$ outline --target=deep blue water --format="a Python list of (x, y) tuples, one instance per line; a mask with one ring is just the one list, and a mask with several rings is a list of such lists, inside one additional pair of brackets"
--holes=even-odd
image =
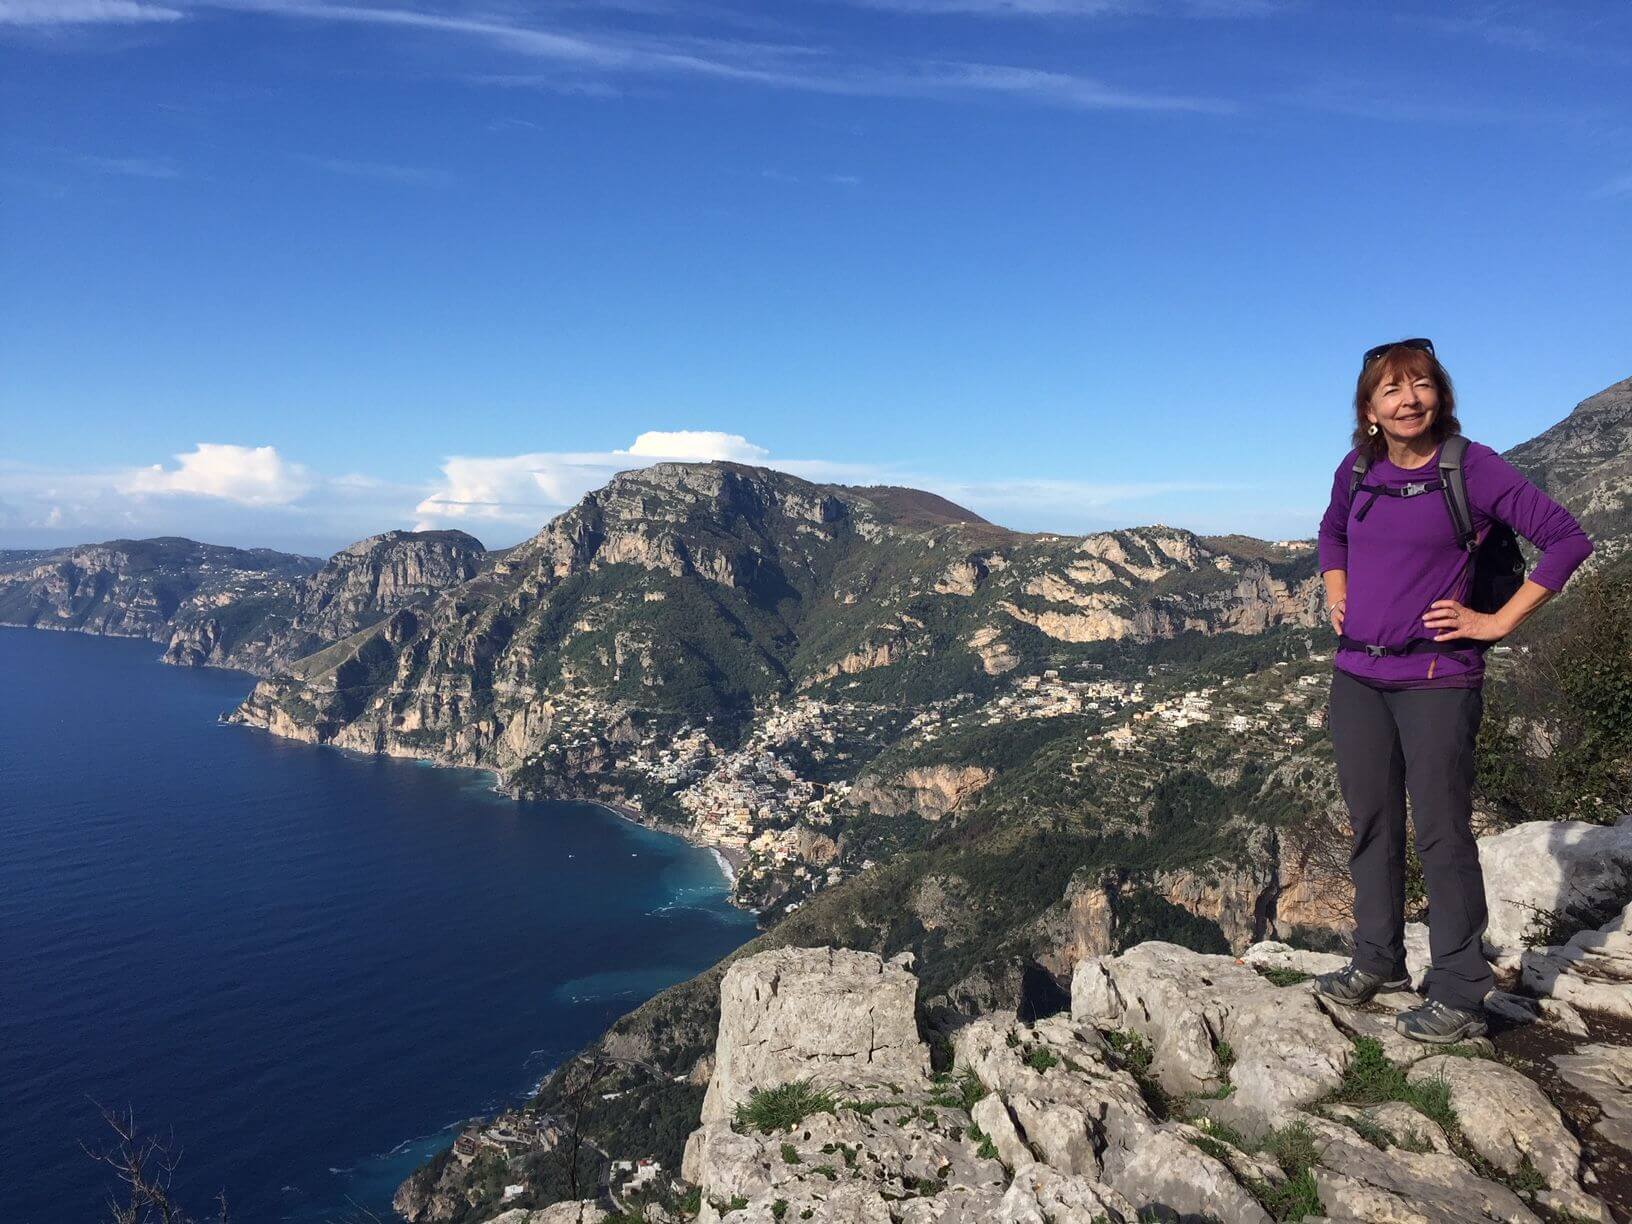
[(518, 803), (491, 793), (489, 775), (339, 753), (215, 723), (253, 684), (245, 674), (163, 667), (154, 644), (0, 628), (0, 1169), (0, 1219), (21, 1224), (93, 1219), (109, 1185), (77, 1146), (103, 1136), (92, 1100), (126, 1109), (185, 1149), (177, 1183), (197, 1213), (224, 1187), (238, 1222), (337, 1219), (351, 1201), (385, 1212), (393, 1186), (463, 1119), (520, 1099), (557, 1062), (643, 998), (711, 963), (753, 935), (751, 918), (729, 908), (712, 856), (586, 804)]

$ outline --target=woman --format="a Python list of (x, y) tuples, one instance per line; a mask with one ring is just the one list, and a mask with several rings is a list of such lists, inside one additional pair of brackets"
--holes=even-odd
[[(1477, 846), (1470, 827), (1475, 741), (1482, 712), (1483, 650), (1509, 633), (1559, 590), (1592, 549), (1574, 518), (1488, 447), (1467, 441), (1462, 466), (1472, 525), (1481, 541), (1495, 520), (1506, 524), (1541, 550), (1541, 559), (1520, 588), (1495, 612), (1468, 608), (1473, 554), (1462, 546), (1439, 477), (1442, 444), (1460, 431), (1451, 382), (1428, 340), (1406, 340), (1380, 346), (1365, 353), (1355, 395), (1355, 446), (1339, 465), (1319, 534), (1318, 552), (1332, 627), (1339, 635), (1328, 715), (1333, 749), (1353, 834), (1350, 865), (1355, 895), (1354, 957), (1348, 965), (1315, 981), (1321, 995), (1355, 1006), (1384, 990), (1407, 986), (1403, 914), (1407, 793), (1428, 895), (1432, 966), (1422, 986), (1427, 1002), (1396, 1017), (1396, 1028), (1407, 1037), (1433, 1043), (1454, 1043), (1486, 1031), (1482, 1002), (1494, 982), (1481, 948), (1487, 908)], [(1355, 463), (1370, 458), (1356, 490)]]

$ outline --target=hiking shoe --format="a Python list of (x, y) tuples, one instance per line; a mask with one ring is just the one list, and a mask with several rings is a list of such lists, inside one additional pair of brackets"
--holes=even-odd
[(1336, 1002), (1351, 1006), (1358, 1006), (1370, 1001), (1378, 992), (1409, 988), (1408, 976), (1392, 978), (1366, 972), (1351, 962), (1340, 969), (1315, 976), (1314, 988), (1317, 993)]
[(1481, 1011), (1455, 1007), (1430, 999), (1419, 1007), (1397, 1014), (1395, 1025), (1398, 1032), (1410, 1039), (1433, 1044), (1453, 1044), (1470, 1038), (1484, 1035), (1487, 1031), (1487, 1025)]

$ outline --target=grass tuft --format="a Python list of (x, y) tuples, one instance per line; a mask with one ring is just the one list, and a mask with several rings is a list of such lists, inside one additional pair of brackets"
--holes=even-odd
[(1260, 966), (1254, 966), (1255, 970), (1263, 977), (1278, 987), (1297, 985), (1312, 980), (1313, 975), (1288, 968)]
[(808, 1080), (799, 1080), (767, 1090), (756, 1090), (737, 1109), (733, 1125), (739, 1130), (756, 1130), (764, 1134), (791, 1129), (808, 1117), (816, 1113), (837, 1111), (838, 1103), (831, 1093), (814, 1087)]
[(1048, 1049), (1042, 1046), (1038, 1046), (1027, 1053), (1024, 1060), (1027, 1065), (1040, 1073), (1060, 1064), (1060, 1059)]

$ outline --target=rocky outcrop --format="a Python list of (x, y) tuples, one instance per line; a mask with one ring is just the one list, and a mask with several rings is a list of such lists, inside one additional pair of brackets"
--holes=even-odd
[(0, 558), (0, 623), (146, 638), (165, 643), (163, 661), (177, 665), (232, 667), (265, 675), (465, 581), (478, 573), (485, 553), (479, 541), (463, 532), (393, 532), (358, 542), (319, 565), (316, 559), (264, 550), (232, 549), (172, 538), (108, 543), (28, 556), (26, 563)]
[(1601, 928), (1579, 932), (1563, 945), (1525, 950), (1519, 958), (1523, 986), (1530, 992), (1580, 1009), (1632, 1020), (1632, 903)]
[(179, 629), (189, 631), (224, 608), (285, 604), (293, 598), (301, 582), (319, 566), (316, 559), (262, 549), (249, 550), (210, 545), (173, 536), (144, 540), (119, 540), (45, 552), (0, 553), (0, 624), (166, 641)]
[(488, 1224), (599, 1224), (610, 1217), (594, 1200), (553, 1204), (540, 1210), (512, 1209), (492, 1217)]
[(928, 1074), (928, 1055), (918, 1036), (914, 1014), (916, 980), (907, 967), (911, 960), (884, 962), (874, 954), (830, 948), (782, 948), (737, 961), (726, 971), (720, 988), (721, 1014), (713, 1073), (702, 1108), (704, 1124), (729, 1120), (751, 1091), (803, 1080), (821, 1086), (838, 1082), (852, 1087), (919, 1084)]
[(1396, 1145), (1382, 1150), (1350, 1127), (1316, 1117), (1306, 1121), (1321, 1155), (1311, 1171), (1321, 1205), (1332, 1221), (1373, 1221), (1397, 1224), (1541, 1224), (1540, 1219), (1511, 1188), (1476, 1176), (1465, 1161), (1446, 1151), (1415, 1152)]
[(1632, 1046), (1592, 1043), (1582, 1045), (1570, 1053), (1554, 1055), (1551, 1060), (1567, 1083), (1588, 1096), (1598, 1108), (1600, 1115), (1593, 1128), (1602, 1138), (1621, 1148), (1632, 1152)]
[(1050, 972), (1065, 980), (1084, 959), (1106, 955), (1130, 943), (1128, 913), (1138, 914), (1141, 897), (1154, 897), (1165, 905), (1216, 927), (1223, 942), (1236, 951), (1297, 932), (1339, 934), (1348, 928), (1348, 912), (1331, 890), (1319, 891), (1292, 866), (1278, 863), (1266, 852), (1262, 863), (1217, 862), (1204, 867), (1140, 873), (1119, 871), (1074, 876), (1061, 899), (1036, 925), (1036, 957)]
[(1529, 822), (1478, 840), (1489, 914), (1486, 943), (1498, 949), (1516, 949), (1536, 943), (1535, 936), (1550, 926), (1573, 919), (1577, 929), (1588, 916), (1595, 916), (1592, 926), (1603, 920), (1601, 912), (1607, 905), (1614, 911), (1632, 901), (1632, 822), (1632, 818), (1610, 827), (1575, 821)]
[(1555, 1209), (1596, 1217), (1601, 1208), (1596, 1200), (1580, 1191), (1581, 1147), (1556, 1108), (1535, 1083), (1512, 1068), (1493, 1061), (1436, 1055), (1417, 1062), (1407, 1075), (1411, 1083), (1445, 1082), (1465, 1140), (1480, 1158), (1507, 1175), (1517, 1177), (1526, 1166), (1534, 1171), (1549, 1189), (1542, 1201)]
[(851, 800), (855, 805), (868, 804), (877, 815), (896, 816), (910, 813), (932, 821), (938, 820), (958, 808), (989, 784), (995, 774), (991, 769), (973, 765), (933, 765), (912, 767), (888, 778), (866, 775), (851, 790)]
[[(1272, 1129), (1297, 1110), (1331, 1093), (1341, 1081), (1353, 1046), (1324, 1014), (1308, 991), (1282, 991), (1252, 969), (1226, 957), (1204, 956), (1170, 944), (1147, 942), (1115, 958), (1096, 958), (1078, 966), (1072, 982), (1072, 1015), (1080, 1021), (1137, 1032), (1152, 1044), (1152, 1075), (1173, 1095), (1211, 1094), (1230, 1086), (1235, 1091), (1206, 1105), (1210, 1114), (1256, 1134)], [(1263, 1033), (1277, 1034), (1274, 1043), (1259, 1040)]]
[(362, 540), (337, 553), (293, 592), (288, 606), (267, 612), (252, 634), (233, 627), (243, 619), (243, 610), (236, 601), (177, 626), (165, 651), (164, 661), (183, 665), (232, 666), (265, 674), (376, 624), (394, 613), (461, 584), (478, 574), (486, 553), (479, 540), (461, 531), (391, 532)]
[[(1581, 1186), (1581, 1149), (1550, 1100), (1522, 1074), (1501, 1064), (1428, 1053), (1409, 1071), (1408, 1084), (1444, 1090), (1454, 1134), (1411, 1106), (1408, 1093), (1351, 1104), (1344, 1095), (1357, 1046), (1318, 1005), (1307, 985), (1277, 986), (1241, 962), (1154, 943), (1082, 964), (1074, 982), (1072, 1012), (1025, 1024), (1004, 1013), (978, 1018), (955, 1032), (952, 1055), (956, 1074), (925, 1083), (914, 1056), (897, 1082), (881, 1081), (859, 1041), (822, 1067), (829, 1095), (784, 1118), (752, 1109), (790, 1082), (788, 1067), (770, 1064), (766, 1081), (744, 1063), (733, 1078), (733, 1098), (752, 1107), (736, 1120), (715, 1110), (688, 1142), (684, 1174), (700, 1186), (705, 1224), (801, 1219), (887, 1223), (995, 1221), (1053, 1224), (1166, 1219), (1267, 1223), (1292, 1202), (1314, 1205), (1332, 1221), (1541, 1224), (1531, 1200), (1568, 1218), (1609, 1221), (1606, 1207)], [(774, 1012), (779, 1043), (819, 1046), (829, 1025), (854, 1034), (875, 1017), (853, 994), (855, 963), (803, 949), (746, 958), (742, 981), (768, 985), (722, 993), (719, 1059), (730, 1057), (738, 1033), (760, 1029)], [(767, 984), (795, 974), (800, 999), (821, 997), (830, 976), (835, 1007), (824, 1016), (786, 1002)], [(1247, 960), (1266, 969), (1326, 965), (1279, 945), (1250, 949)], [(1596, 1051), (1569, 1072), (1599, 1086), (1618, 1075)], [(892, 993), (893, 1030), (903, 1033), (910, 975), (902, 967)], [(888, 969), (874, 957), (865, 974)]]
[(1507, 451), (1504, 457), (1571, 510), (1595, 544), (1592, 564), (1601, 564), (1626, 552), (1632, 539), (1632, 378), (1625, 379), (1580, 402), (1566, 418), (1543, 433)]

